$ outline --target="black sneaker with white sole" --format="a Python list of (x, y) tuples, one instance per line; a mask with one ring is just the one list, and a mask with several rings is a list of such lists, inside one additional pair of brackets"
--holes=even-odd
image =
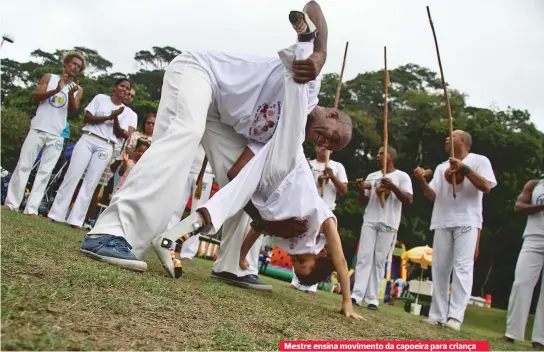
[(379, 310), (377, 306), (373, 304), (369, 304), (368, 303), (367, 308), (371, 310), (377, 311)]
[(261, 290), (272, 291), (272, 286), (259, 281), (257, 275), (247, 275), (240, 277), (228, 272), (222, 271), (224, 272), (219, 272), (211, 271), (211, 277), (221, 280), (227, 283), (239, 286), (244, 287)]

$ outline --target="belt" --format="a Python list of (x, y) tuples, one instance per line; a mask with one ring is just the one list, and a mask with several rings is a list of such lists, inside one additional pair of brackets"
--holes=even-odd
[(107, 139), (90, 132), (86, 132), (84, 133), (90, 136), (101, 140), (112, 145), (113, 147), (115, 144), (115, 143)]

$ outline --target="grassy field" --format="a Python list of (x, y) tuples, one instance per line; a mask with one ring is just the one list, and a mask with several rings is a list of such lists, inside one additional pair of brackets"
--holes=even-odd
[(273, 292), (263, 292), (234, 287), (210, 278), (211, 262), (197, 259), (185, 265), (183, 278), (175, 281), (166, 277), (153, 253), (147, 258), (149, 269), (145, 274), (120, 269), (88, 258), (78, 251), (84, 232), (73, 230), (64, 225), (49, 223), (42, 218), (33, 219), (27, 216), (2, 210), (1, 218), (2, 292), (2, 350), (196, 350), (278, 350), (280, 340), (308, 339), (333, 340), (477, 339), (490, 341), (492, 350), (527, 350), (531, 346), (527, 343), (510, 344), (501, 340), (505, 324), (505, 311), (470, 307), (463, 332), (457, 332), (420, 323), (424, 317), (416, 317), (406, 313), (399, 307), (381, 305), (379, 313), (357, 308), (368, 321), (352, 321), (339, 315), (341, 296), (320, 291), (313, 297), (290, 288), (288, 283), (263, 277), (262, 280), (275, 286)]

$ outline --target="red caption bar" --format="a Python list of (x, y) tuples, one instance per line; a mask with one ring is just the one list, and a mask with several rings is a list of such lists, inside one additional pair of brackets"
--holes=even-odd
[(365, 341), (361, 340), (359, 341), (280, 341), (280, 351), (378, 351), (471, 351), (489, 351), (489, 341)]

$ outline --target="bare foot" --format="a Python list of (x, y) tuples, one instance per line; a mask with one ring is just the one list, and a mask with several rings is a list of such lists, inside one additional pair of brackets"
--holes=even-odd
[(36, 214), (29, 214), (31, 217), (36, 218), (39, 216)]
[(55, 222), (55, 220), (52, 220), (54, 219), (48, 217), (47, 220), (49, 222)]
[(81, 227), (79, 226), (74, 225), (70, 225), (71, 228), (77, 230), (81, 230)]
[(312, 296), (316, 296), (316, 292), (310, 291), (306, 291), (306, 293)]

